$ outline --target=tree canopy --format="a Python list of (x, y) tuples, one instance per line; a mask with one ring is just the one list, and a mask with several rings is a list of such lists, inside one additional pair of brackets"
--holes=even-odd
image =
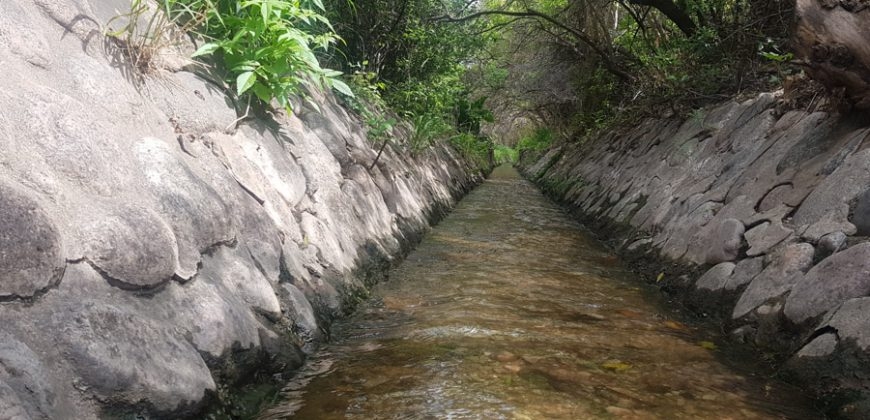
[(341, 48), (345, 72), (371, 72), (386, 102), (401, 112), (417, 115), (425, 113), (455, 114), (459, 102), (486, 98), (486, 106), (493, 110), (501, 127), (513, 127), (521, 120), (534, 126), (551, 126), (567, 136), (599, 127), (629, 114), (635, 115), (672, 108), (675, 112), (745, 91), (778, 83), (790, 72), (781, 65), (789, 58), (786, 52), (788, 23), (794, 4), (785, 0), (482, 0), (369, 0), (353, 2), (337, 0), (328, 6), (329, 17), (345, 44)]
[[(795, 0), (263, 0), (244, 1), (172, 0), (164, 3), (172, 18), (208, 41), (197, 53), (222, 61), (226, 71), (225, 81), (234, 94), (290, 107), (289, 97), (304, 92), (299, 86), (310, 81), (335, 88), (365, 120), (374, 138), (386, 138), (396, 121), (383, 115), (390, 112), (413, 121), (420, 149), (435, 138), (448, 137), (465, 146), (482, 150), (488, 146), (487, 132), (499, 134), (500, 141), (513, 143), (505, 131), (531, 135), (540, 127), (548, 127), (564, 138), (572, 138), (621, 120), (650, 113), (684, 112), (707, 102), (720, 100), (747, 90), (769, 88), (795, 72), (786, 40)], [(136, 0), (130, 17), (141, 16)]]

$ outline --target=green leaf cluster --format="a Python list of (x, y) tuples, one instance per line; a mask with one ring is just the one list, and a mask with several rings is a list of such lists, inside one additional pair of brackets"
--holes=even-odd
[(328, 50), (338, 39), (329, 21), (322, 13), (325, 9), (321, 0), (312, 0), (310, 4), (299, 0), (163, 0), (165, 9), (170, 13), (185, 19), (202, 21), (194, 30), (207, 41), (195, 52), (194, 57), (210, 55), (215, 57), (228, 72), (227, 82), (235, 86), (236, 95), (252, 94), (258, 99), (267, 103), (274, 99), (280, 106), (290, 109), (290, 97), (301, 93), (300, 87), (305, 84), (331, 87), (344, 94), (353, 96), (351, 89), (337, 77), (343, 73), (321, 67), (315, 52)]
[(418, 153), (428, 148), (432, 145), (439, 139), (455, 131), (445, 119), (441, 115), (430, 113), (421, 114), (413, 116), (411, 120), (413, 129), (409, 141), (412, 152)]
[(460, 133), (449, 138), (450, 144), (464, 156), (469, 161), (478, 168), (487, 168), (491, 166), (490, 158), (494, 147), (492, 142), (489, 138), (468, 133)]
[(496, 144), (494, 147), (494, 158), (495, 164), (513, 163), (517, 163), (519, 159), (519, 152), (514, 148), (509, 147), (501, 144)]
[(526, 151), (533, 151), (538, 152), (547, 149), (552, 143), (555, 137), (553, 131), (545, 127), (539, 127), (534, 129), (531, 133), (522, 136), (517, 144), (516, 149), (519, 153)]
[(458, 100), (466, 97), (468, 90), (464, 77), (474, 58), (487, 44), (487, 37), (480, 33), (483, 23), (476, 21), (453, 23), (438, 22), (435, 17), (446, 14), (456, 15), (468, 7), (467, 1), (459, 0), (327, 0), (327, 14), (338, 34), (345, 42), (341, 47), (342, 57), (333, 64), (349, 73), (356, 72), (370, 76), (366, 83), (355, 83), (358, 87), (377, 86), (376, 93), (392, 109), (402, 116), (412, 119), (417, 116), (428, 115), (440, 116), (446, 121), (454, 120)]

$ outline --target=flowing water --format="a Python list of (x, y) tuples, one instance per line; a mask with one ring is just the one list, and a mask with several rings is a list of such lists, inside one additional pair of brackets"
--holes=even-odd
[(511, 168), (502, 167), (466, 198), (374, 292), (374, 297), (350, 318), (335, 325), (333, 341), (314, 354), (284, 392), (283, 401), (260, 414), (262, 419), (654, 419), (728, 419), (821, 418), (799, 391), (725, 360), (715, 332), (684, 324), (675, 313), (666, 308), (659, 293), (641, 283), (622, 263), (592, 238), (558, 206), (549, 201)]

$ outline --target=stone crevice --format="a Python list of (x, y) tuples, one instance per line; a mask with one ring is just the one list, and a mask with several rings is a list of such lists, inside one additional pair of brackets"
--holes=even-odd
[(171, 279), (181, 284), (189, 283), (189, 282), (194, 281), (201, 271), (203, 267), (203, 261), (202, 256), (209, 256), (213, 254), (221, 247), (236, 248), (238, 244), (238, 238), (235, 236), (229, 239), (216, 242), (200, 250), (200, 257), (196, 265), (194, 272), (189, 276), (185, 277), (177, 273), (173, 273)]
[(128, 283), (121, 279), (113, 277), (96, 263), (92, 261), (88, 258), (84, 257), (77, 263), (84, 263), (88, 265), (102, 277), (109, 284), (114, 287), (127, 291), (134, 292), (139, 296), (152, 296), (160, 292), (167, 284), (173, 280), (173, 277), (158, 281), (148, 285), (137, 285)]
[(65, 264), (55, 270), (55, 272), (47, 282), (46, 286), (35, 290), (32, 294), (26, 295), (11, 294), (7, 295), (0, 295), (0, 304), (17, 302), (22, 303), (33, 303), (37, 301), (45, 295), (59, 287), (63, 278), (66, 268)]

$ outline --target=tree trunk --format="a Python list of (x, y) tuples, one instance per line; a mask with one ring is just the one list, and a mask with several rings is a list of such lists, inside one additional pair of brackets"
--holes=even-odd
[(808, 74), (830, 89), (843, 91), (845, 97), (856, 109), (870, 110), (870, 8), (862, 2), (857, 3), (850, 0), (797, 0), (796, 11), (797, 23), (794, 37), (797, 56), (806, 63)]
[(671, 0), (628, 0), (630, 4), (649, 6), (658, 10), (670, 20), (687, 36), (693, 36), (697, 31), (697, 26), (685, 10), (681, 8)]

